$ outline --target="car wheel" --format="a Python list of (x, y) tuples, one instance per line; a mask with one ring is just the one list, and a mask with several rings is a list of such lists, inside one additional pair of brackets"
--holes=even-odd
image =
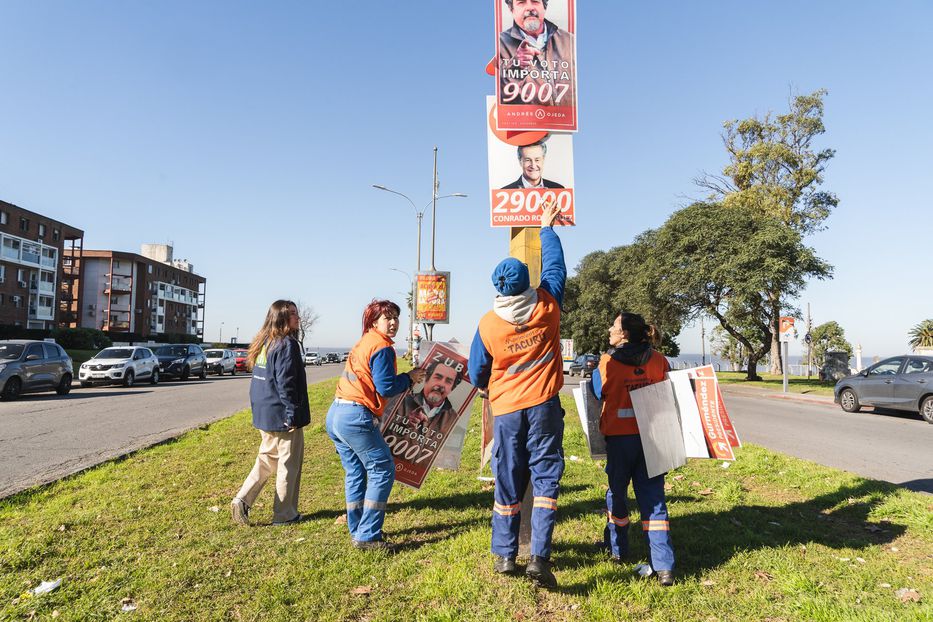
[(929, 423), (933, 425), (933, 395), (924, 398), (921, 404), (920, 409), (920, 413), (924, 420)]
[(70, 392), (72, 383), (72, 374), (64, 374), (61, 379), (56, 389), (56, 393), (59, 395), (66, 395)]
[(237, 372), (235, 365), (231, 370), (231, 376), (235, 376)]
[(224, 374), (224, 369), (222, 365), (218, 368), (217, 376), (223, 376)]
[(152, 371), (150, 378), (150, 383), (153, 385), (157, 385), (159, 382), (159, 369), (155, 367)]
[(7, 401), (12, 401), (18, 399), (21, 394), (22, 384), (20, 379), (14, 376), (9, 379), (3, 389), (2, 393), (0, 393), (0, 398)]
[(860, 410), (861, 406), (855, 393), (852, 389), (846, 388), (840, 394), (840, 404), (843, 410), (850, 413), (854, 413)]
[(201, 370), (199, 374), (199, 378), (202, 380), (205, 380), (207, 376), (207, 370), (206, 365), (202, 365)]
[(133, 370), (127, 370), (127, 371), (123, 379), (123, 387), (132, 387), (134, 383), (135, 379), (135, 375)]
[(185, 366), (180, 377), (181, 381), (187, 381), (190, 376), (190, 368), (187, 366)]

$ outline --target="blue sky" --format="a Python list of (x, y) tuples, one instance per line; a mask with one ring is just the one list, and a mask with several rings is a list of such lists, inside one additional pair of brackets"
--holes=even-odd
[[(409, 283), (392, 267), (411, 273), (415, 264), (415, 216), (406, 200), (371, 188), (377, 182), (406, 193), (421, 207), (431, 198), (432, 148), (439, 146), (440, 193), (468, 193), (469, 197), (438, 202), (436, 266), (452, 272), (452, 323), (435, 329), (436, 338), (468, 340), (494, 295), (488, 275), (508, 249), (507, 230), (489, 229), (484, 98), (495, 86), (483, 68), (494, 52), (493, 2), (389, 2), (5, 2), (0, 11), (0, 198), (85, 229), (85, 246), (138, 252), (141, 243), (170, 241), (207, 279), (206, 337), (254, 334), (270, 302), (278, 297), (302, 299), (321, 315), (311, 342), (319, 346), (349, 346), (358, 338), (360, 310), (374, 296), (403, 301)], [(640, 231), (661, 225), (671, 212), (703, 194), (691, 182), (700, 171), (719, 172), (726, 160), (719, 136), (723, 120), (785, 110), (789, 94), (827, 87), (824, 145), (837, 149), (823, 186), (840, 197), (840, 205), (811, 243), (835, 268), (835, 279), (811, 284), (799, 303), (810, 303), (816, 323), (836, 319), (869, 356), (904, 352), (908, 328), (933, 314), (930, 171), (933, 167), (933, 81), (929, 80), (933, 45), (933, 3), (917, 0), (891, 3), (828, 2), (584, 3), (578, 10), (580, 125), (574, 148), (578, 227), (561, 233), (570, 270), (588, 252), (627, 243)], [(699, 330), (689, 327), (679, 338), (683, 352), (699, 352)], [(423, 257), (430, 259), (430, 209), (425, 219)]]

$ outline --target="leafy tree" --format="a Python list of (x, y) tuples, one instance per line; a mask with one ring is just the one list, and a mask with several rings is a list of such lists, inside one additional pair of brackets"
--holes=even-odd
[[(730, 208), (750, 209), (761, 214), (776, 218), (804, 236), (823, 228), (823, 223), (839, 201), (833, 193), (821, 189), (826, 163), (836, 155), (833, 149), (816, 149), (813, 140), (825, 132), (823, 120), (825, 90), (821, 89), (807, 95), (798, 95), (790, 99), (788, 113), (776, 115), (770, 112), (761, 117), (755, 116), (742, 120), (732, 120), (725, 123), (722, 138), (730, 160), (720, 175), (705, 174), (695, 180), (700, 187), (712, 191), (710, 199)], [(767, 289), (767, 296), (773, 325), (770, 330), (772, 373), (781, 372), (780, 347), (777, 323), (781, 314), (781, 303), (788, 298), (776, 285)]]
[(713, 354), (727, 361), (731, 364), (734, 371), (739, 369), (747, 359), (747, 352), (744, 345), (727, 332), (720, 326), (714, 327), (710, 338), (711, 350)]
[[(768, 354), (780, 311), (790, 306), (789, 301), (799, 294), (808, 278), (828, 278), (832, 268), (816, 256), (813, 250), (802, 243), (801, 234), (778, 219), (749, 206), (726, 207), (715, 203), (696, 203), (674, 213), (652, 237), (653, 247), (647, 278), (654, 287), (654, 295), (678, 309), (686, 309), (693, 315), (704, 313), (717, 319), (723, 330), (742, 345), (746, 351), (747, 379), (757, 379), (757, 364)], [(773, 299), (774, 291), (782, 293), (775, 306)]]
[(933, 319), (925, 319), (915, 326), (909, 332), (909, 345), (914, 349), (929, 348), (933, 348)]
[(819, 368), (823, 365), (824, 356), (826, 352), (834, 351), (845, 352), (848, 360), (852, 355), (853, 351), (853, 345), (846, 340), (843, 328), (836, 321), (830, 321), (819, 325), (812, 329), (811, 334), (814, 360)]
[(680, 351), (676, 340), (688, 311), (660, 295), (649, 266), (653, 258), (656, 231), (647, 231), (639, 236), (629, 245), (616, 247), (607, 251), (596, 251), (585, 256), (578, 265), (576, 274), (568, 279), (565, 291), (561, 333), (566, 338), (573, 338), (576, 352), (599, 352), (608, 349), (608, 328), (621, 311), (639, 313), (660, 330), (663, 338), (659, 350), (667, 356), (678, 356)]

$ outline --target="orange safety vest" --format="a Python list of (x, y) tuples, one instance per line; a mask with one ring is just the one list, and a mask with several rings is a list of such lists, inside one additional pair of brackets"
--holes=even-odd
[(494, 416), (510, 413), (541, 404), (556, 395), (563, 384), (562, 358), (559, 337), (560, 307), (552, 295), (542, 288), (537, 288), (538, 301), (528, 321), (522, 325), (515, 325), (501, 318), (493, 311), (488, 312), (479, 322), (479, 333), (485, 347), (492, 357), (492, 365), (488, 386), (490, 404)]
[[(365, 407), (378, 416), (381, 416), (388, 400), (377, 393), (370, 366), (370, 359), (377, 352), (386, 347), (391, 347), (394, 343), (391, 339), (374, 329), (370, 329), (351, 350), (341, 377), (339, 378), (335, 395), (338, 398), (355, 402)], [(397, 374), (397, 362), (395, 372)]]
[(670, 367), (667, 359), (659, 352), (652, 350), (651, 356), (645, 365), (638, 367), (624, 364), (605, 354), (600, 358), (599, 371), (602, 382), (602, 406), (600, 424), (600, 431), (606, 436), (640, 434), (632, 405), (630, 391), (662, 381)]

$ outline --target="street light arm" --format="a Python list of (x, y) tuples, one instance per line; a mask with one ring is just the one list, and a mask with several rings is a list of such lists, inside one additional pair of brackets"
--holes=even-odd
[[(438, 200), (445, 198), (455, 197), (460, 198), (466, 198), (469, 196), (463, 193), (451, 193), (453, 194), (444, 195), (436, 197), (437, 201)], [(431, 200), (433, 201), (429, 201), (422, 210), (422, 214), (434, 201), (434, 199)]]
[(416, 215), (420, 217), (423, 213), (424, 209), (419, 212), (412, 199), (403, 193), (393, 190), (382, 185), (373, 184), (372, 187), (381, 190), (395, 194), (400, 196), (406, 199), (412, 206), (415, 211)]

